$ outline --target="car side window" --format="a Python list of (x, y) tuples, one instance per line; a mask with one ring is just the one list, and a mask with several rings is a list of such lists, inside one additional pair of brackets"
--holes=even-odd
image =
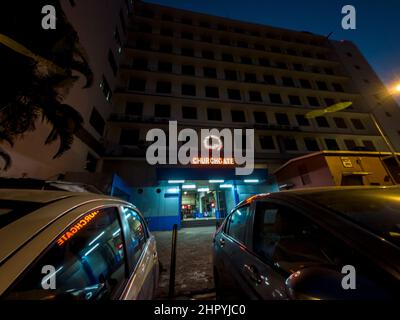
[(228, 223), (226, 231), (227, 234), (236, 240), (242, 243), (245, 243), (247, 234), (246, 233), (247, 227), (247, 223), (249, 219), (250, 215), (250, 206), (243, 206), (243, 207), (236, 209), (229, 217)]
[[(50, 299), (91, 300), (106, 299), (113, 299), (121, 290), (126, 278), (126, 268), (123, 242), (120, 223), (118, 217), (118, 211), (116, 207), (111, 207), (90, 212), (73, 222), (50, 246), (10, 289), (5, 295), (6, 299), (27, 299), (31, 300)], [(51, 270), (47, 273), (42, 273), (44, 266), (50, 266)]]
[(133, 266), (137, 264), (144, 249), (144, 247), (148, 237), (146, 227), (139, 213), (132, 209), (128, 207), (123, 207), (122, 210), (127, 220), (129, 227), (129, 234), (127, 238), (127, 245), (129, 258)]

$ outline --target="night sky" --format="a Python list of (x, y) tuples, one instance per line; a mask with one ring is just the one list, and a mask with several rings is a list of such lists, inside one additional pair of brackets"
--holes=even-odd
[[(173, 0), (146, 0), (154, 3), (223, 17), (302, 31), (309, 31), (317, 34), (326, 35), (333, 31), (332, 39), (340, 40), (344, 39), (353, 41), (359, 48), (378, 74), (388, 87), (400, 81), (400, 0), (285, 0)], [(357, 13), (357, 30), (342, 30), (341, 25), (342, 16), (341, 11), (343, 6), (349, 4), (355, 6)]]

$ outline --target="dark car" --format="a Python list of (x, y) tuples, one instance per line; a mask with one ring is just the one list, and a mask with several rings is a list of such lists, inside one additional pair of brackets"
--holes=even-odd
[(400, 187), (365, 187), (325, 188), (287, 191), (254, 196), (249, 198), (238, 205), (223, 222), (216, 232), (213, 242), (213, 254), (214, 276), (217, 294), (217, 298), (228, 299), (308, 299), (312, 300), (331, 299), (399, 299), (400, 281)]

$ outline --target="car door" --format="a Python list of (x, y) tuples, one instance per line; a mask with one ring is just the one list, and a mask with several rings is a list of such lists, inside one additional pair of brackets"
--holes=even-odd
[(158, 275), (159, 269), (155, 238), (150, 234), (144, 221), (140, 213), (134, 208), (127, 206), (121, 206), (122, 219), (125, 228), (124, 228), (127, 250), (127, 255), (130, 273), (129, 280), (125, 290), (122, 295), (122, 299), (134, 299), (145, 300), (152, 299), (158, 283)]

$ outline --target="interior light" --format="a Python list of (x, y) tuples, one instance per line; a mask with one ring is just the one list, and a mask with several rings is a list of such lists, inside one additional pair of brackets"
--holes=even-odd
[(259, 183), (259, 180), (257, 179), (247, 179), (243, 181), (246, 183)]
[(218, 187), (223, 188), (231, 188), (234, 186), (231, 184), (222, 184)]
[(224, 183), (224, 180), (209, 180), (209, 183)]
[(185, 183), (185, 180), (168, 180), (168, 183), (171, 184), (181, 184)]
[(194, 184), (189, 184), (187, 185), (182, 185), (182, 189), (195, 189), (196, 187), (196, 185)]
[(201, 187), (203, 188), (198, 188), (197, 191), (200, 192), (208, 192), (211, 190), (207, 187)]

